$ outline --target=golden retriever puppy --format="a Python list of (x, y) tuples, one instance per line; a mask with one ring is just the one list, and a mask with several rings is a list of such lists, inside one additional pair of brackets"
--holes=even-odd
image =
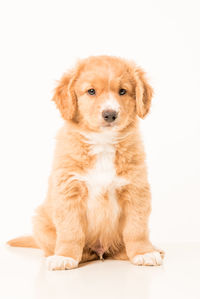
[(43, 204), (37, 209), (37, 213), (34, 219), (33, 237), (22, 237), (8, 242), (11, 246), (40, 247), (47, 258), (47, 262), (49, 270), (59, 270), (76, 268), (80, 262), (106, 258), (129, 260), (136, 265), (162, 265), (163, 252), (155, 248), (149, 241), (148, 220), (151, 209), (151, 194), (146, 172), (145, 157), (138, 126), (139, 118), (144, 118), (149, 111), (153, 92), (151, 87), (148, 83), (144, 71), (133, 63), (117, 57), (97, 56), (79, 61), (76, 66), (62, 77), (55, 91), (53, 99), (65, 121), (64, 125), (57, 135), (57, 141), (47, 197)]

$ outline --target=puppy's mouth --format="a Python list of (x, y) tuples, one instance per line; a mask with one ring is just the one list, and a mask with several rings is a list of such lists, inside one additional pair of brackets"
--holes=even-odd
[(106, 128), (110, 128), (118, 126), (117, 125), (117, 123), (102, 123), (101, 127)]

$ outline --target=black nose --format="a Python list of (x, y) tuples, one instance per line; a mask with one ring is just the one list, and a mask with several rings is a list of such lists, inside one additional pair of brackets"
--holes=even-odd
[(117, 116), (117, 112), (113, 110), (104, 110), (102, 113), (102, 117), (103, 117), (105, 121), (111, 123), (109, 122), (114, 122), (116, 120)]

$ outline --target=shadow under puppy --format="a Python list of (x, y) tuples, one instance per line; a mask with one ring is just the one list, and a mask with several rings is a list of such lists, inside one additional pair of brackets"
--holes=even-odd
[(53, 98), (65, 121), (57, 136), (57, 141), (47, 197), (42, 205), (38, 207), (33, 224), (33, 237), (22, 237), (7, 242), (12, 246), (35, 247), (41, 248), (47, 258), (48, 268), (52, 270), (59, 270), (76, 268), (79, 263), (99, 258), (129, 259), (134, 265), (162, 265), (163, 252), (155, 248), (149, 240), (148, 220), (151, 209), (151, 195), (146, 173), (145, 156), (138, 126), (138, 116), (143, 119), (149, 111), (153, 92), (151, 87), (148, 83), (144, 71), (133, 63), (120, 58), (107, 56), (93, 56), (79, 61), (76, 66), (62, 77), (57, 87)]

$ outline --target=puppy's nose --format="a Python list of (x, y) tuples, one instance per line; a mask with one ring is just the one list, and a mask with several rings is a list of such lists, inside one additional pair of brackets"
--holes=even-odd
[(102, 112), (102, 116), (105, 121), (111, 123), (109, 122), (114, 122), (116, 120), (117, 116), (117, 112), (113, 110), (105, 110)]

